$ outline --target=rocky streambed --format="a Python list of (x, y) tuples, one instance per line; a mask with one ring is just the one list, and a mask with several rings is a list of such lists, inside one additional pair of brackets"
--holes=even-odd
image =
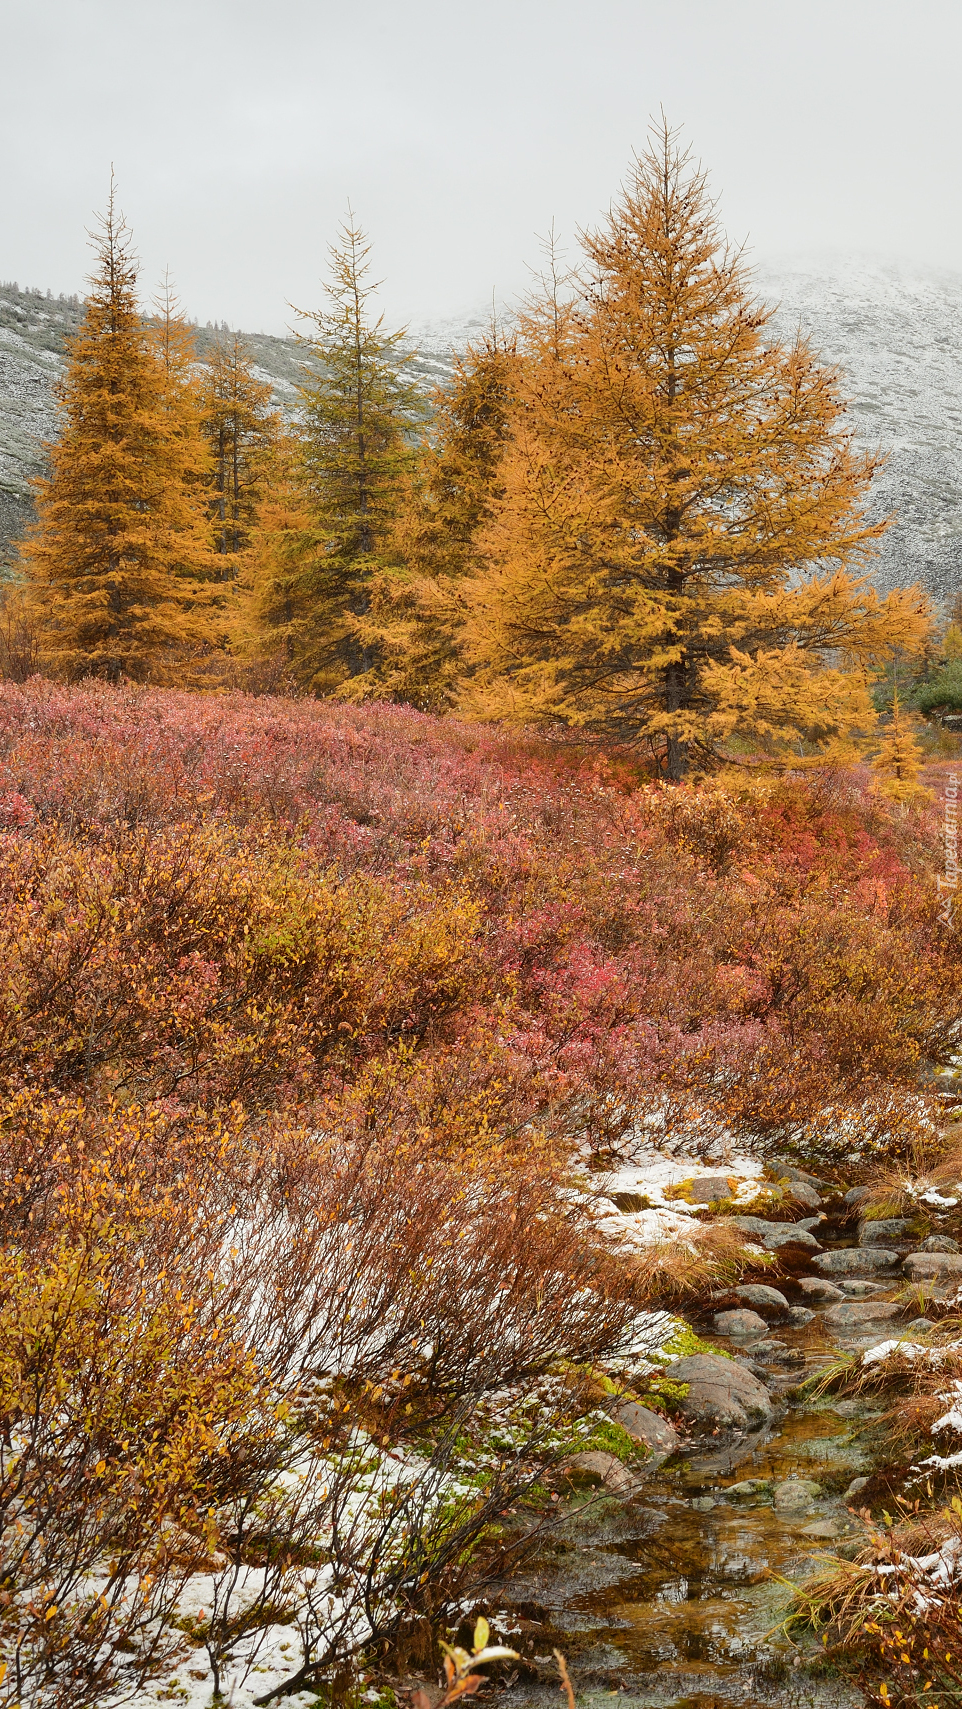
[(578, 1457), (560, 1488), (559, 1513), (520, 1572), (494, 1587), (486, 1612), (524, 1659), (508, 1694), (517, 1705), (559, 1701), (554, 1649), (564, 1652), (582, 1703), (620, 1701), (650, 1709), (719, 1709), (723, 1706), (824, 1705), (845, 1709), (864, 1700), (851, 1684), (825, 1667), (816, 1640), (789, 1634), (783, 1626), (794, 1583), (807, 1577), (827, 1552), (853, 1553), (867, 1539), (863, 1492), (873, 1470), (889, 1458), (879, 1401), (819, 1397), (809, 1380), (845, 1352), (868, 1348), (886, 1338), (925, 1335), (933, 1326), (919, 1311), (922, 1296), (955, 1291), (962, 1279), (962, 1258), (939, 1228), (939, 1213), (858, 1223), (858, 1191), (828, 1197), (804, 1180), (811, 1215), (794, 1221), (738, 1217), (755, 1242), (779, 1256), (778, 1275), (709, 1301), (691, 1322), (708, 1349), (675, 1361), (669, 1374), (688, 1388), (668, 1425), (629, 1403), (612, 1402), (613, 1414), (650, 1452), (627, 1466), (603, 1453)]

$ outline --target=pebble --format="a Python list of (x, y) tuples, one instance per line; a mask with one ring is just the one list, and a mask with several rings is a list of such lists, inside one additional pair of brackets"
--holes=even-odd
[(815, 1539), (824, 1539), (828, 1540), (837, 1538), (841, 1533), (842, 1529), (835, 1520), (829, 1519), (827, 1520), (817, 1521), (802, 1528), (801, 1535)]
[(958, 1243), (949, 1236), (934, 1234), (929, 1236), (920, 1243), (918, 1250), (925, 1253), (946, 1253), (957, 1254), (960, 1250)]
[(910, 1281), (944, 1279), (948, 1277), (957, 1277), (962, 1271), (962, 1254), (954, 1254), (938, 1252), (915, 1252), (906, 1257), (903, 1264), (903, 1272)]
[(691, 1201), (697, 1203), (711, 1203), (731, 1198), (733, 1190), (728, 1178), (720, 1176), (698, 1177), (691, 1182), (688, 1190)]
[(798, 1306), (789, 1308), (789, 1323), (795, 1327), (802, 1327), (814, 1320), (816, 1313), (805, 1307)]
[(729, 1496), (742, 1497), (748, 1497), (770, 1493), (772, 1486), (771, 1480), (759, 1479), (751, 1479), (741, 1481), (728, 1486), (725, 1493)]
[(822, 1493), (821, 1486), (812, 1480), (797, 1478), (791, 1478), (776, 1485), (774, 1491), (774, 1505), (777, 1510), (787, 1512), (806, 1512), (811, 1510), (815, 1501)]
[(609, 1409), (612, 1417), (635, 1441), (646, 1448), (650, 1456), (646, 1467), (653, 1470), (678, 1450), (679, 1436), (673, 1425), (663, 1416), (635, 1402), (622, 1398)]
[(787, 1299), (779, 1290), (763, 1284), (749, 1284), (733, 1290), (739, 1303), (752, 1308), (762, 1315), (768, 1314), (772, 1318), (787, 1316), (789, 1305)]
[(696, 1510), (701, 1511), (710, 1511), (718, 1505), (715, 1499), (711, 1496), (694, 1497), (691, 1501), (691, 1507)]
[(864, 1247), (881, 1246), (888, 1240), (899, 1240), (909, 1236), (910, 1224), (905, 1218), (889, 1218), (865, 1222), (861, 1225), (859, 1235), (859, 1244)]
[[(841, 1288), (830, 1282), (818, 1277), (803, 1277), (798, 1279), (798, 1285), (806, 1299), (810, 1299), (820, 1303), (838, 1301), (845, 1297)], [(858, 1287), (864, 1284), (853, 1284)]]
[(805, 1182), (796, 1180), (791, 1183), (790, 1196), (797, 1203), (814, 1210), (821, 1206), (822, 1200), (820, 1193), (812, 1186)]
[(850, 1280), (842, 1279), (838, 1285), (844, 1294), (851, 1298), (863, 1299), (882, 1290), (883, 1284), (875, 1283), (859, 1280)]
[(721, 1335), (734, 1338), (746, 1338), (766, 1335), (768, 1327), (764, 1319), (752, 1310), (741, 1309), (720, 1312), (714, 1316), (714, 1328)]
[(859, 1326), (864, 1323), (891, 1319), (901, 1315), (901, 1308), (896, 1304), (890, 1302), (870, 1301), (848, 1301), (830, 1306), (823, 1314), (823, 1320), (828, 1327), (842, 1329)]
[(842, 1501), (848, 1501), (858, 1495), (869, 1484), (869, 1479), (866, 1475), (853, 1479), (843, 1494)]

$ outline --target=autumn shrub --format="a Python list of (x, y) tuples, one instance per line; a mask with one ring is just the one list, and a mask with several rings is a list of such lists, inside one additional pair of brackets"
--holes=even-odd
[[(7, 1665), (0, 1701), (83, 1704), (147, 1678), (188, 1640), (205, 1644), (217, 1675), (238, 1649), (280, 1617), (298, 1632), (304, 1680), (386, 1633), (414, 1606), (455, 1594), (471, 1571), (471, 1543), (570, 1446), (562, 1384), (550, 1385), (557, 1363), (595, 1363), (616, 1352), (639, 1314), (644, 1292), (616, 1260), (599, 1251), (584, 1207), (563, 1195), (557, 1155), (548, 1140), (524, 1146), (462, 1108), (459, 1146), (420, 1142), (423, 1109), (409, 1072), (380, 1073), (311, 1112), (314, 1124), (249, 1120), (239, 1108), (211, 1117), (17, 1094), (2, 1111), (4, 1195), (0, 1244), (0, 1573), (0, 1659)], [(179, 1619), (184, 1586), (200, 1572), (209, 1586), (203, 1618)], [(525, 1389), (542, 1378), (549, 1384), (532, 1412)]]
[(7, 1086), (45, 1082), (216, 1104), (235, 1097), (265, 1109), (323, 1094), (405, 1042), (465, 1079), (483, 1037), (503, 1073), (529, 1086), (528, 1120), (548, 1108), (577, 1144), (599, 1153), (621, 1144), (646, 1117), (689, 1139), (724, 1128), (764, 1144), (833, 1159), (911, 1149), (941, 1109), (933, 1073), (952, 1057), (962, 995), (961, 966), (936, 912), (937, 828), (932, 811), (889, 809), (858, 772), (766, 780), (751, 772), (676, 791), (648, 785), (624, 764), (433, 719), (406, 709), (49, 685), (0, 686), (0, 890), (6, 959), (2, 1064)]

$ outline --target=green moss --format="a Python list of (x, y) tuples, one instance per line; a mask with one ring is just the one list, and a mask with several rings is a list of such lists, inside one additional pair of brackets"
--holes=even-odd
[(730, 1352), (716, 1347), (701, 1339), (688, 1324), (680, 1324), (655, 1357), (667, 1360), (699, 1354), (707, 1354), (729, 1358), (734, 1357)]
[(630, 1437), (627, 1432), (611, 1419), (600, 1419), (589, 1436), (579, 1444), (579, 1452), (598, 1451), (610, 1453), (625, 1464), (647, 1451)]

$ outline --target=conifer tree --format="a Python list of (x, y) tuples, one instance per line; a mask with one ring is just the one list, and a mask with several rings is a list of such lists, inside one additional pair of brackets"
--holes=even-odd
[(40, 628), (43, 666), (59, 676), (168, 681), (183, 675), (183, 658), (212, 639), (210, 600), (204, 582), (209, 566), (205, 493), (206, 455), (183, 370), (183, 345), (173, 312), (166, 330), (144, 326), (136, 301), (137, 272), (128, 229), (117, 208), (112, 185), (108, 210), (93, 244), (99, 260), (82, 325), (69, 348), (67, 370), (59, 392), (61, 437), (48, 448), (52, 472), (37, 483), (37, 521), (20, 548), (31, 607)]
[(394, 697), (427, 709), (441, 710), (452, 704), (463, 668), (458, 637), (462, 621), (458, 583), (478, 569), (477, 538), (502, 490), (498, 473), (508, 433), (518, 354), (515, 338), (503, 336), (494, 324), (489, 334), (455, 361), (452, 383), (435, 394), (433, 420), (400, 505), (394, 538), (401, 566), (382, 595), (377, 614), (384, 661), (382, 672), (386, 688)]
[(670, 778), (682, 779), (693, 760), (715, 758), (734, 740), (780, 754), (829, 743), (874, 721), (864, 683), (894, 645), (916, 646), (929, 628), (928, 609), (917, 589), (880, 601), (862, 573), (885, 523), (869, 523), (862, 507), (879, 459), (858, 454), (844, 425), (838, 375), (818, 364), (802, 340), (786, 345), (771, 334), (769, 311), (752, 299), (741, 261), (724, 243), (705, 181), (666, 125), (656, 132), (604, 228), (584, 238), (587, 262), (577, 290), (564, 301), (549, 300), (522, 320), (519, 401), (502, 470), (504, 492), (483, 541), (488, 566), (472, 585), (466, 637), (476, 674), (462, 692), (462, 706), (478, 715), (569, 725), (603, 740), (649, 744)]
[(897, 688), (894, 693), (890, 719), (884, 730), (879, 751), (872, 761), (872, 768), (876, 775), (878, 791), (892, 800), (905, 803), (914, 799), (928, 798), (928, 793), (918, 781), (923, 757), (921, 747), (913, 730), (911, 721), (900, 703)]
[(265, 494), (278, 444), (279, 421), (270, 384), (257, 378), (252, 359), (242, 340), (235, 334), (218, 338), (208, 358), (202, 382), (202, 416), (213, 465), (211, 516), (221, 579), (234, 580), (239, 572), (239, 557), (249, 544)]
[(315, 330), (304, 341), (314, 360), (314, 371), (303, 387), (304, 415), (298, 464), (289, 481), (274, 555), (269, 548), (260, 552), (254, 601), (266, 650), (283, 644), (297, 678), (304, 687), (357, 699), (382, 691), (383, 646), (373, 610), (395, 566), (392, 532), (403, 483), (414, 452), (414, 439), (426, 410), (421, 392), (405, 373), (411, 358), (402, 348), (403, 332), (386, 333), (382, 318), (372, 319), (369, 300), (376, 286), (368, 282), (370, 246), (351, 215), (332, 249), (327, 308), (305, 315)]

